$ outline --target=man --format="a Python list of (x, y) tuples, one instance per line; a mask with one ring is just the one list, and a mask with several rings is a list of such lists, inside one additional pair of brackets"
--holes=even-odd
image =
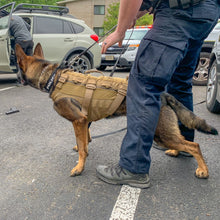
[[(30, 33), (30, 25), (26, 22), (20, 17), (16, 15), (12, 15), (12, 17), (10, 23), (10, 35), (14, 37), (14, 47), (15, 45), (15, 44), (19, 44), (27, 55), (30, 56), (33, 54), (33, 50), (34, 42), (33, 43), (32, 37)], [(20, 70), (18, 70), (17, 76), (17, 80), (18, 84), (25, 85), (27, 83), (22, 80)]]
[[(197, 0), (195, 6), (191, 0), (188, 5), (184, 5), (184, 10), (180, 4), (175, 8), (170, 7), (175, 0), (164, 0), (159, 1), (149, 0), (144, 0), (147, 6), (146, 9), (151, 12), (155, 9), (153, 28), (146, 34), (141, 43), (133, 66), (129, 78), (127, 96), (127, 132), (123, 140), (120, 153), (120, 159), (119, 164), (115, 165), (105, 166), (99, 165), (97, 168), (97, 176), (102, 180), (111, 184), (127, 184), (135, 187), (146, 188), (150, 186), (149, 176), (149, 172), (151, 160), (150, 155), (150, 151), (152, 144), (155, 130), (157, 125), (160, 109), (160, 94), (165, 90), (176, 97), (180, 101), (189, 109), (193, 111), (192, 83), (192, 79), (203, 42), (216, 24), (220, 14), (220, 7), (216, 0)], [(125, 31), (133, 24), (136, 18), (140, 14), (139, 10), (143, 0), (121, 0), (120, 5), (118, 23), (117, 29), (110, 35), (105, 40), (102, 47), (102, 53), (105, 53), (107, 48), (118, 42), (120, 46), (125, 35)], [(194, 132), (181, 126), (181, 131), (187, 140), (193, 141), (194, 136)]]
[(34, 44), (29, 29), (30, 31), (30, 25), (25, 22), (22, 18), (16, 15), (12, 15), (12, 17), (10, 23), (10, 35), (14, 37), (15, 40), (15, 44), (19, 44), (27, 55), (31, 56), (33, 52), (33, 48)]
[[(30, 33), (30, 25), (26, 22), (20, 17), (16, 15), (12, 15), (12, 17), (10, 23), (9, 32), (10, 30), (10, 35), (14, 37), (15, 41), (14, 44), (18, 43), (23, 48), (24, 52), (28, 55), (32, 55), (33, 53), (33, 47), (34, 45), (31, 34)], [(5, 10), (1, 10), (0, 13), (0, 18), (4, 17), (10, 15), (8, 14), (10, 13)]]

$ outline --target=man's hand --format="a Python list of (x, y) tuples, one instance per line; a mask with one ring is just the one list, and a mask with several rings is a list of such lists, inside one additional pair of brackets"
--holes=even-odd
[(138, 12), (143, 1), (144, 0), (120, 0), (119, 14), (118, 18), (118, 22), (117, 29), (110, 35), (105, 39), (102, 45), (102, 51), (100, 52), (105, 53), (107, 49), (107, 48), (118, 42), (120, 47), (121, 45), (122, 47), (122, 42), (124, 38), (126, 30), (132, 25), (135, 19)]
[(107, 37), (102, 44), (102, 48), (101, 52), (102, 54), (106, 53), (107, 48), (108, 48), (118, 42), (119, 47), (123, 46), (122, 45), (122, 42), (124, 38), (125, 34), (121, 34), (116, 31), (114, 32)]

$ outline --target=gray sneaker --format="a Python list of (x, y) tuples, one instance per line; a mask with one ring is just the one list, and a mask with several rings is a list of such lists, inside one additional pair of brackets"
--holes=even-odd
[(150, 180), (148, 174), (135, 174), (121, 167), (117, 164), (118, 165), (112, 165), (108, 166), (102, 165), (98, 165), (96, 171), (98, 178), (107, 183), (117, 185), (115, 184), (121, 185), (123, 184), (128, 185), (134, 187), (142, 188), (146, 188), (150, 187)]

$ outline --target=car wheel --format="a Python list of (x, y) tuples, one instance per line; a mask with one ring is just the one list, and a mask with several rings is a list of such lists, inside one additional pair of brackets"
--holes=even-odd
[(220, 113), (220, 104), (217, 100), (218, 83), (217, 80), (217, 61), (215, 60), (212, 65), (210, 69), (207, 86), (206, 95), (206, 105), (208, 110), (213, 113)]
[(200, 56), (199, 62), (194, 74), (193, 79), (193, 84), (196, 85), (202, 86), (207, 85), (208, 73), (208, 69), (210, 61), (210, 53), (206, 52), (202, 52), (201, 51)]
[(83, 55), (75, 60), (74, 59), (80, 54), (74, 54), (68, 58), (67, 63), (69, 68), (76, 72), (83, 73), (88, 70), (91, 69), (91, 64), (88, 58), (84, 55)]
[(103, 71), (108, 67), (106, 66), (102, 65), (98, 67), (97, 70)]

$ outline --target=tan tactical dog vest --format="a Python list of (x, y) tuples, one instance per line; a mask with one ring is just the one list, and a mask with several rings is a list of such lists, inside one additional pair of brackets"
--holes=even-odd
[(128, 82), (126, 79), (111, 77), (104, 76), (96, 77), (89, 74), (84, 74), (73, 72), (68, 70), (64, 70), (61, 74), (57, 84), (54, 90), (51, 95), (51, 98), (55, 101), (61, 98), (70, 97), (78, 101), (82, 107), (82, 112), (87, 116), (89, 121), (95, 121), (113, 114), (121, 104), (126, 95)]

